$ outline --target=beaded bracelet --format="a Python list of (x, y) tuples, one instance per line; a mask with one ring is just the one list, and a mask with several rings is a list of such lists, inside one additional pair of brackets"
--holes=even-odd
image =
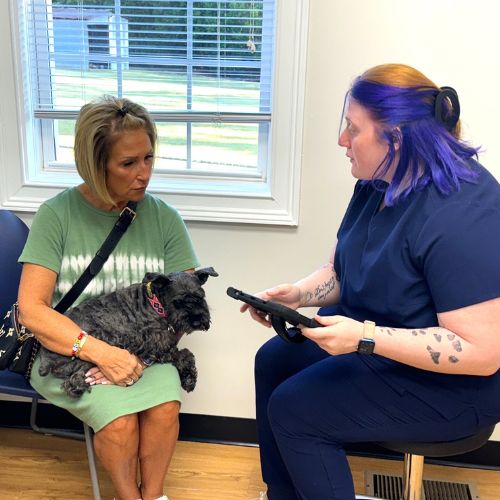
[(74, 343), (72, 347), (71, 358), (73, 360), (77, 357), (78, 357), (81, 350), (88, 336), (87, 332), (86, 332), (82, 330), (79, 334)]

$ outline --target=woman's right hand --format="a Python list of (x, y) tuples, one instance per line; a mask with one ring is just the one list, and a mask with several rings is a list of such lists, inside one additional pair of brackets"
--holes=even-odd
[[(277, 302), (293, 309), (297, 309), (300, 305), (301, 294), (300, 289), (297, 285), (289, 284), (282, 284), (277, 286), (255, 294), (255, 296), (265, 300), (270, 300)], [(268, 314), (253, 307), (247, 304), (244, 304), (239, 308), (242, 313), (248, 310), (253, 319), (264, 326), (271, 327), (271, 322)]]
[(118, 347), (108, 345), (105, 352), (104, 356), (100, 357), (100, 361), (97, 365), (98, 371), (94, 375), (100, 374), (105, 377), (108, 383), (123, 386), (130, 385), (138, 380), (142, 375), (144, 366), (138, 357), (132, 354), (126, 350)]

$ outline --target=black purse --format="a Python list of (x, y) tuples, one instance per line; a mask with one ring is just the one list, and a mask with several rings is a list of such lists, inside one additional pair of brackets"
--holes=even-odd
[[(26, 379), (30, 378), (32, 366), (39, 349), (40, 345), (33, 333), (20, 324), (18, 320), (18, 305), (16, 301), (5, 315), (0, 326), (0, 370), (6, 369), (24, 375)], [(88, 266), (80, 277), (54, 308), (58, 312), (63, 313), (70, 307), (90, 282), (99, 272), (115, 247), (135, 217), (136, 202), (129, 202), (120, 215), (112, 230)]]

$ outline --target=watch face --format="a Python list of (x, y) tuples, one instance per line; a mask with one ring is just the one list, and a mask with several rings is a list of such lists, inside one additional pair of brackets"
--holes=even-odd
[(357, 352), (361, 354), (372, 354), (374, 351), (375, 345), (375, 341), (372, 339), (368, 339), (364, 338), (359, 341), (358, 346)]

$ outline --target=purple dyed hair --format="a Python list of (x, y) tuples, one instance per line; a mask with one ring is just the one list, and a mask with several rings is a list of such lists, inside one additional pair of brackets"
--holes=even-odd
[(391, 206), (404, 199), (411, 193), (422, 189), (432, 182), (442, 195), (447, 195), (460, 189), (460, 182), (475, 182), (478, 174), (470, 166), (470, 159), (477, 156), (479, 148), (474, 148), (459, 138), (460, 122), (447, 127), (447, 119), (451, 114), (451, 103), (446, 98), (443, 102), (443, 117), (435, 118), (435, 102), (440, 89), (418, 71), (408, 66), (400, 65), (382, 65), (369, 70), (355, 80), (347, 95), (366, 109), (381, 126), (381, 135), (387, 142), (390, 149), (375, 174), (372, 183), (376, 189), (384, 189), (378, 181), (388, 170), (396, 158), (395, 144), (399, 144), (399, 159), (392, 180), (386, 189), (385, 200), (386, 206)]

